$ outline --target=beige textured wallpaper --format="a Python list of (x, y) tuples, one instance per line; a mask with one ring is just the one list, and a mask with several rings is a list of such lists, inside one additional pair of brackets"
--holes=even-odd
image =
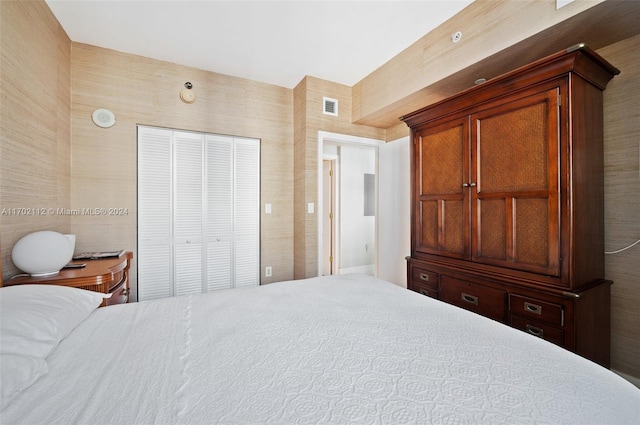
[(1, 43), (0, 74), (0, 211), (0, 243), (2, 258), (2, 277), (6, 278), (18, 272), (11, 260), (11, 251), (15, 243), (22, 237), (34, 231), (49, 230), (68, 233), (72, 227), (70, 217), (58, 213), (60, 209), (69, 208), (71, 195), (70, 186), (71, 146), (70, 141), (70, 62), (71, 42), (44, 2), (21, 2), (1, 1), (0, 6), (0, 37)]
[[(605, 213), (605, 249), (610, 252), (624, 248), (640, 238), (640, 108), (640, 57), (637, 53), (640, 49), (640, 36), (636, 36), (597, 51), (622, 72), (610, 82), (604, 93)], [(616, 254), (604, 256), (606, 277), (614, 281), (612, 288), (612, 335), (611, 362), (612, 368), (636, 377), (640, 378), (640, 300), (640, 244)]]
[[(294, 89), (295, 96), (296, 122), (294, 157), (295, 161), (294, 178), (295, 184), (294, 188), (295, 204), (294, 210), (295, 242), (295, 279), (318, 276), (318, 221), (317, 214), (309, 214), (306, 209), (307, 203), (312, 202), (316, 203), (318, 198), (318, 132), (322, 131), (385, 140), (386, 130), (352, 123), (351, 114), (352, 108), (350, 87), (308, 76)], [(323, 96), (338, 100), (338, 116), (324, 115), (323, 110)]]
[[(71, 229), (77, 236), (77, 250), (108, 250), (123, 249), (136, 250), (136, 125), (140, 124), (246, 137), (261, 139), (261, 204), (272, 203), (272, 214), (261, 214), (261, 264), (272, 266), (273, 276), (264, 282), (291, 279), (293, 275), (293, 224), (292, 220), (293, 164), (293, 113), (292, 90), (87, 45), (73, 43), (71, 59), (72, 87), (72, 152), (73, 156), (71, 202), (72, 208), (119, 208), (127, 210), (126, 214), (100, 217), (84, 216), (73, 217)], [(116, 116), (116, 125), (106, 129), (93, 125), (91, 114), (96, 108), (109, 108)], [(191, 82), (196, 96), (195, 104), (185, 104), (178, 97), (186, 82)], [(137, 269), (134, 255), (133, 270)]]

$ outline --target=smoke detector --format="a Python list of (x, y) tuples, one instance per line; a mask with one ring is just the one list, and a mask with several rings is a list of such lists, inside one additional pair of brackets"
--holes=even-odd
[(115, 116), (113, 112), (107, 109), (101, 108), (95, 110), (92, 114), (92, 119), (95, 124), (100, 127), (105, 128), (109, 128), (115, 124)]

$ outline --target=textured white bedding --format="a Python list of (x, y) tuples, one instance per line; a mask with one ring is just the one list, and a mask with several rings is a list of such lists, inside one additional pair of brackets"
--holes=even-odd
[(549, 343), (474, 314), (366, 276), (348, 275), (271, 284), (261, 287), (218, 291), (213, 293), (99, 308), (64, 340), (47, 359), (50, 371), (0, 412), (1, 425), (18, 424), (472, 424), (640, 424), (640, 390), (608, 370)]

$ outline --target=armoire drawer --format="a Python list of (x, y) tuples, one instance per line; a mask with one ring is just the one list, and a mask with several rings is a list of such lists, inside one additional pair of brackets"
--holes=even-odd
[(408, 289), (409, 289), (427, 296), (434, 298), (438, 298), (439, 275), (432, 271), (418, 267), (411, 267), (411, 278), (408, 284)]
[(426, 284), (416, 280), (412, 280), (409, 284), (409, 289), (413, 291), (417, 292), (423, 295), (428, 296), (432, 298), (438, 298), (438, 294), (437, 285), (434, 289), (434, 286), (430, 284)]
[(564, 332), (560, 329), (555, 328), (546, 324), (523, 318), (511, 314), (509, 322), (512, 327), (523, 331), (551, 342), (560, 346), (564, 346)]
[(440, 278), (440, 300), (450, 303), (501, 322), (505, 322), (505, 307), (506, 291), (477, 284), (443, 275)]
[(435, 290), (438, 290), (439, 275), (432, 271), (417, 267), (412, 267), (412, 281), (417, 284), (429, 287)]
[(547, 323), (551, 325), (560, 327), (564, 325), (564, 311), (561, 305), (550, 303), (533, 298), (515, 294), (509, 294), (509, 312), (535, 321)]

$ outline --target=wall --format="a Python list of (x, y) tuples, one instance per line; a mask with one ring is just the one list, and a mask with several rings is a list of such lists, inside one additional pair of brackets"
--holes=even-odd
[(70, 64), (71, 42), (44, 2), (24, 2), (2, 1), (0, 5), (1, 74), (0, 91), (0, 208), (3, 212), (0, 216), (0, 243), (2, 258), (2, 277), (6, 278), (19, 272), (11, 261), (11, 251), (15, 243), (26, 234), (40, 230), (52, 230), (67, 234), (71, 230), (70, 217), (57, 214), (57, 208), (69, 208), (71, 195), (70, 182), (71, 147), (70, 140)]
[[(311, 202), (318, 203), (318, 131), (323, 131), (381, 140), (385, 140), (385, 129), (361, 125), (352, 123), (351, 87), (307, 76), (294, 89), (295, 124), (294, 129), (294, 181), (294, 279), (318, 276), (318, 224), (317, 215), (307, 213), (306, 205)], [(338, 100), (338, 117), (323, 114), (323, 96)]]
[(407, 265), (405, 257), (411, 255), (411, 242), (410, 219), (411, 215), (410, 202), (410, 144), (409, 137), (407, 136), (379, 146), (378, 151), (378, 221), (387, 224), (378, 227), (378, 277), (403, 287), (407, 287)]
[(293, 172), (294, 188), (293, 198), (295, 203), (293, 212), (294, 220), (294, 278), (301, 278), (314, 276), (312, 269), (307, 277), (307, 232), (312, 232), (311, 228), (307, 223), (306, 203), (307, 179), (305, 168), (310, 160), (307, 160), (307, 149), (313, 149), (313, 144), (307, 144), (307, 121), (306, 117), (307, 111), (307, 77), (294, 88), (294, 168)]
[[(73, 155), (71, 208), (125, 208), (129, 214), (103, 217), (83, 216), (73, 217), (71, 229), (77, 236), (77, 250), (136, 249), (136, 125), (140, 124), (248, 137), (261, 139), (261, 204), (272, 203), (272, 214), (261, 214), (261, 264), (273, 266), (273, 277), (262, 282), (290, 279), (293, 273), (292, 183), (290, 177), (293, 173), (293, 126), (292, 91), (288, 89), (82, 44), (73, 43), (71, 59), (72, 83), (72, 148)], [(116, 114), (116, 125), (104, 130), (91, 122), (91, 112), (98, 108), (108, 108)], [(187, 81), (192, 83), (197, 98), (194, 104), (185, 104), (179, 98), (179, 92)]]
[[(640, 109), (640, 57), (637, 53), (640, 49), (640, 35), (598, 50), (598, 52), (621, 71), (608, 85), (604, 93), (605, 185), (605, 251), (615, 251), (625, 247), (640, 238)], [(637, 307), (640, 303), (640, 244), (621, 253), (605, 256), (605, 276), (615, 282), (612, 286), (612, 329), (611, 368), (636, 377), (640, 384), (640, 312)]]

